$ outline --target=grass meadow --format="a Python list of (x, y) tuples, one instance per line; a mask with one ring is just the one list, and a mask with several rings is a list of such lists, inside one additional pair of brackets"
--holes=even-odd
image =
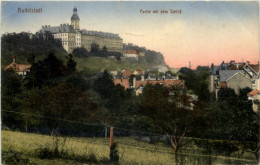
[(136, 69), (146, 70), (147, 69), (152, 67), (152, 65), (147, 63), (141, 63), (136, 61), (126, 60), (117, 61), (116, 59), (112, 59), (99, 57), (90, 57), (88, 58), (77, 58), (73, 59), (77, 62), (77, 67), (79, 70), (83, 70), (85, 68), (91, 69), (94, 72), (99, 72), (105, 70), (105, 69), (109, 71), (120, 71), (124, 69), (128, 69), (133, 71)]
[[(17, 164), (95, 164), (109, 164), (109, 153), (108, 138), (89, 138), (67, 137), (62, 137), (43, 135), (31, 133), (25, 133), (12, 131), (2, 130), (1, 134), (2, 142), (2, 160), (8, 160), (3, 164), (16, 164), (7, 162), (14, 157), (18, 157)], [(172, 150), (170, 146), (164, 143), (156, 143), (152, 144), (147, 142), (143, 142), (130, 137), (115, 137), (114, 141), (118, 143), (119, 159), (119, 164), (146, 164), (153, 165), (162, 164), (169, 165), (174, 164), (174, 158)], [(249, 164), (254, 163), (253, 156), (246, 159), (237, 158), (215, 157), (209, 157), (202, 154), (202, 150), (194, 145), (189, 145), (180, 152), (180, 157), (179, 159), (181, 164), (242, 164), (244, 163)], [(43, 149), (55, 150), (56, 145), (59, 152), (66, 156), (60, 157), (48, 157), (47, 150)], [(45, 158), (38, 157), (44, 152)], [(190, 149), (189, 153), (186, 152)]]

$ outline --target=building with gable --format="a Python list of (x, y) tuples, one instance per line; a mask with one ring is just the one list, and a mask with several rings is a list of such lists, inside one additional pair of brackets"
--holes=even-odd
[(229, 63), (225, 63), (224, 60), (219, 66), (215, 66), (213, 63), (211, 66), (209, 76), (209, 90), (210, 92), (215, 94), (216, 98), (218, 97), (217, 95), (220, 88), (233, 88), (237, 95), (238, 94), (240, 89), (248, 87), (254, 89), (256, 88), (256, 85), (255, 81), (256, 81), (259, 70), (259, 64), (250, 64), (249, 62), (245, 62), (237, 63), (234, 61), (230, 61)]
[(92, 47), (94, 47), (102, 51), (105, 47), (107, 51), (113, 52), (117, 52), (122, 53), (123, 47), (123, 42), (122, 38), (120, 38), (118, 34), (96, 31), (91, 31), (84, 29), (80, 29), (80, 19), (77, 12), (76, 6), (73, 10), (73, 14), (71, 17), (71, 24), (60, 24), (60, 26), (55, 26), (45, 25), (36, 33), (39, 34), (43, 34), (49, 32), (53, 35), (55, 39), (59, 39), (62, 43), (63, 48), (69, 53), (70, 53), (76, 48), (84, 48), (88, 51), (90, 52)]
[(16, 57), (13, 57), (13, 62), (7, 66), (6, 66), (4, 70), (6, 71), (11, 70), (9, 71), (13, 71), (22, 76), (24, 76), (29, 72), (30, 72), (31, 65), (23, 64), (17, 64), (16, 61)]

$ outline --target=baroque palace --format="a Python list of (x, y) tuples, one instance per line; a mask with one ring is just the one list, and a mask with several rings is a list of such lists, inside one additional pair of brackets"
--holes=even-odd
[(80, 29), (80, 21), (79, 17), (77, 13), (77, 9), (76, 6), (73, 10), (73, 14), (71, 17), (71, 25), (67, 24), (60, 24), (60, 26), (56, 26), (52, 27), (49, 25), (42, 26), (42, 27), (38, 33), (42, 33), (49, 32), (53, 35), (55, 39), (60, 39), (65, 50), (69, 53), (70, 53), (76, 48), (84, 47), (87, 51), (91, 51), (91, 47), (94, 45), (100, 50), (102, 50), (105, 46), (108, 52), (109, 51), (114, 52), (118, 52), (122, 53), (123, 47), (123, 42), (122, 38), (120, 38), (118, 34), (108, 33), (105, 32), (91, 31), (83, 29)]

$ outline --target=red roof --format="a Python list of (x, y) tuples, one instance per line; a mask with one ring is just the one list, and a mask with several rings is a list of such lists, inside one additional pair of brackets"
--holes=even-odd
[(129, 77), (134, 74), (132, 72), (128, 70), (125, 70), (122, 72), (124, 78), (125, 77)]
[(31, 65), (22, 64), (18, 64), (14, 62), (12, 63), (4, 68), (6, 69), (4, 70), (11, 69), (16, 72), (25, 72), (30, 71), (30, 69)]
[(118, 84), (122, 86), (126, 89), (130, 88), (129, 87), (129, 79), (114, 79), (114, 84), (117, 85)]
[(138, 51), (136, 50), (128, 50), (124, 51), (124, 54), (138, 54)]
[(255, 72), (259, 72), (259, 64), (249, 64), (249, 65)]
[(256, 89), (248, 93), (249, 96), (253, 96), (259, 94), (260, 94), (260, 90)]
[(142, 74), (142, 70), (135, 70), (139, 75)]
[(225, 82), (220, 82), (220, 88), (227, 88), (227, 83)]
[(157, 84), (161, 84), (165, 87), (171, 87), (173, 85), (177, 87), (177, 86), (181, 86), (179, 87), (184, 88), (185, 86), (185, 81), (183, 80), (173, 79), (169, 79), (171, 80), (150, 80), (140, 81), (136, 81), (136, 87), (134, 88), (137, 88), (142, 85), (152, 84), (153, 85)]

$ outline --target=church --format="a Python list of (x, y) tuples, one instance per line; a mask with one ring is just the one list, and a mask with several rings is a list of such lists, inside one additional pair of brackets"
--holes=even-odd
[(72, 51), (76, 48), (84, 48), (88, 51), (90, 52), (92, 46), (98, 47), (99, 50), (103, 50), (104, 47), (108, 50), (106, 51), (114, 52), (118, 52), (122, 53), (123, 49), (123, 41), (118, 34), (108, 33), (107, 32), (91, 31), (84, 29), (80, 29), (80, 19), (77, 12), (76, 6), (73, 10), (73, 14), (71, 17), (71, 24), (60, 24), (60, 26), (54, 26), (46, 25), (42, 26), (42, 27), (38, 33), (44, 33), (49, 32), (53, 35), (55, 39), (60, 39), (64, 48), (68, 53), (72, 53)]

